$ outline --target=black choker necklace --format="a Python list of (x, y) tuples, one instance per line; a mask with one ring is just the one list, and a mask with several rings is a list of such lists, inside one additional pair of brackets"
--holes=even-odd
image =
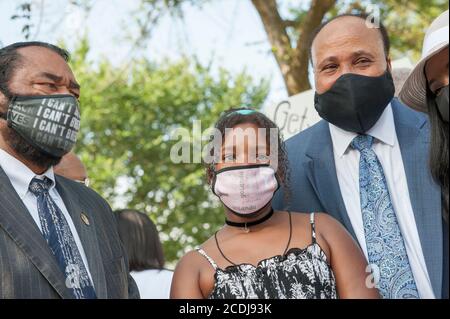
[(233, 222), (226, 219), (225, 222), (228, 226), (236, 227), (240, 228), (244, 228), (247, 233), (251, 232), (250, 231), (249, 227), (255, 226), (263, 223), (268, 220), (273, 216), (274, 212), (274, 211), (272, 208), (269, 213), (260, 219), (255, 221), (249, 222), (237, 223), (239, 222)]

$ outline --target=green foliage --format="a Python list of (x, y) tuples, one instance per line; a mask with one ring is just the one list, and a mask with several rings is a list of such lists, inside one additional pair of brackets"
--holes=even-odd
[[(276, 0), (275, 3), (285, 28), (282, 32), (286, 31), (291, 45), (287, 48), (276, 40), (277, 44), (272, 43), (271, 51), (279, 62), (282, 61), (280, 67), (285, 73), (297, 62), (301, 63), (299, 69), (295, 70), (295, 75), (284, 75), (285, 84), (289, 94), (296, 94), (311, 87), (305, 84), (308, 80), (306, 71), (309, 66), (305, 61), (304, 57), (309, 48), (304, 48), (310, 44), (309, 34), (304, 34), (305, 30), (311, 31), (317, 26), (318, 20), (310, 18), (317, 16), (321, 18), (323, 14), (322, 9), (329, 10), (323, 19), (328, 19), (342, 13), (366, 13), (370, 15), (374, 15), (384, 23), (390, 36), (392, 45), (391, 58), (396, 59), (407, 56), (414, 61), (419, 59), (421, 51), (424, 34), (427, 28), (433, 20), (449, 6), (449, 0), (336, 0), (334, 5), (329, 9), (328, 4), (325, 8), (320, 6), (320, 1), (313, 6), (311, 0), (296, 1), (290, 0)], [(144, 12), (157, 12), (156, 17), (160, 17), (162, 13), (169, 13), (173, 16), (183, 18), (183, 11), (186, 5), (202, 7), (203, 3), (222, 0), (142, 0)], [(268, 35), (282, 37), (279, 23), (263, 18), (264, 27)], [(280, 56), (280, 48), (287, 52), (300, 53), (301, 61), (291, 60), (289, 54)], [(291, 51), (291, 47), (300, 50)], [(158, 23), (157, 18), (151, 21)], [(255, 3), (255, 9), (259, 10)], [(149, 34), (143, 31), (144, 35)], [(283, 60), (288, 62), (283, 64)]]
[[(449, 0), (389, 0), (377, 1), (357, 0), (355, 1), (347, 1), (348, 3), (342, 4), (346, 1), (338, 1), (338, 12), (345, 12), (351, 11), (356, 12), (366, 11), (368, 5), (373, 4), (379, 6), (381, 15), (381, 20), (388, 30), (392, 46), (392, 55), (394, 59), (409, 55), (414, 61), (419, 58), (422, 51), (423, 40), (425, 33), (431, 22), (443, 12), (448, 9), (449, 4)], [(336, 12), (330, 12), (331, 16)]]
[[(414, 60), (418, 59), (421, 53), (425, 32), (433, 20), (436, 18), (449, 7), (449, 0), (338, 0), (334, 9), (327, 14), (326, 19), (330, 18), (342, 13), (358, 13), (363, 12), (370, 13), (370, 5), (378, 6), (381, 14), (381, 21), (386, 27), (390, 36), (392, 47), (392, 54), (394, 59), (407, 55)], [(305, 7), (305, 3), (311, 1), (302, 1), (302, 6), (289, 5), (287, 11), (285, 18), (289, 20), (296, 21), (300, 23), (309, 11), (309, 5)], [(298, 34), (294, 28), (289, 30), (293, 40), (297, 40)], [(286, 1), (278, 1), (281, 4)]]
[(390, 34), (392, 43), (394, 57), (402, 56), (406, 53), (410, 53), (411, 57), (415, 60), (419, 58), (422, 50), (424, 34), (433, 20), (446, 10), (448, 10), (449, 4), (449, 0), (385, 0), (381, 10), (384, 17), (384, 21)]
[(88, 168), (93, 187), (113, 203), (117, 202), (119, 177), (127, 177), (125, 185), (127, 189), (123, 203), (118, 205), (147, 212), (159, 227), (168, 261), (175, 261), (187, 250), (202, 242), (210, 236), (216, 228), (223, 224), (223, 212), (207, 187), (203, 164), (173, 164), (170, 158), (171, 147), (180, 140), (169, 140), (170, 134), (174, 128), (183, 127), (192, 132), (192, 122), (200, 119), (203, 131), (213, 125), (223, 111), (231, 107), (246, 105), (259, 107), (267, 97), (268, 83), (264, 81), (254, 84), (252, 78), (243, 73), (234, 76), (225, 70), (219, 70), (214, 77), (211, 70), (185, 59), (172, 63), (168, 61), (158, 64), (143, 60), (132, 63), (128, 68), (116, 68), (106, 61), (94, 66), (87, 62), (88, 45), (85, 40), (74, 53), (72, 66), (82, 87), (81, 101), (82, 113), (82, 131), (77, 150)]
[[(448, 9), (449, 5), (449, 0), (337, 0), (335, 8), (327, 14), (327, 19), (341, 13), (352, 12), (366, 12), (369, 5), (374, 5), (379, 7), (381, 14), (381, 19), (388, 29), (391, 38), (394, 58), (402, 57), (407, 54), (414, 59), (418, 59), (421, 53), (422, 43), (425, 31), (430, 24), (439, 14)], [(299, 25), (310, 11), (310, 6), (311, 0), (296, 1), (288, 0), (279, 0), (278, 3), (283, 18), (287, 21), (293, 21), (292, 26)], [(181, 13), (184, 5), (193, 5), (201, 7), (204, 3), (218, 0), (142, 0), (144, 4), (160, 5), (168, 11)], [(298, 30), (291, 27), (288, 32), (294, 44), (298, 38)]]

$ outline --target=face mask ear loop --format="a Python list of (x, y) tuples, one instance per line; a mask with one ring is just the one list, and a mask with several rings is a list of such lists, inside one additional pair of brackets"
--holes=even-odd
[(212, 177), (210, 182), (211, 188), (212, 193), (217, 196), (214, 189), (215, 189), (215, 185), (216, 181), (217, 173), (215, 166), (216, 164), (214, 160), (210, 165), (211, 165), (210, 168), (212, 173)]
[(275, 171), (274, 176), (277, 182), (277, 188), (274, 192), (274, 195), (282, 186), (281, 179), (278, 174), (278, 172), (274, 170)]
[(431, 87), (430, 89), (429, 84), (426, 72), (425, 71), (425, 67), (423, 71), (426, 83), (426, 96), (427, 104), (431, 103), (435, 103), (436, 94), (432, 92)]

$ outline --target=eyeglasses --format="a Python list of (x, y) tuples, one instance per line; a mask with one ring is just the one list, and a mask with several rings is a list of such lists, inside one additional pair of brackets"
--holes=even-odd
[(74, 180), (77, 182), (83, 184), (87, 187), (89, 187), (90, 183), (90, 182), (89, 178), (87, 178), (83, 180)]

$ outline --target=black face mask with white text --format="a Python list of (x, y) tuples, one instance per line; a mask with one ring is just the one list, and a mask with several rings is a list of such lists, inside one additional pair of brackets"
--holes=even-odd
[(80, 126), (80, 110), (78, 102), (72, 95), (49, 95), (45, 96), (13, 96), (10, 101), (7, 113), (0, 113), (0, 118), (7, 120), (8, 126), (20, 135), (24, 140), (37, 149), (44, 153), (54, 157), (61, 157), (71, 151), (76, 142)]
[(355, 74), (348, 74), (342, 75), (328, 91), (322, 94), (315, 93), (315, 107), (320, 116), (325, 120), (346, 131), (364, 134), (374, 126), (381, 116), (385, 109), (393, 99), (395, 92), (395, 88), (391, 72), (387, 71), (379, 77), (371, 77)]

